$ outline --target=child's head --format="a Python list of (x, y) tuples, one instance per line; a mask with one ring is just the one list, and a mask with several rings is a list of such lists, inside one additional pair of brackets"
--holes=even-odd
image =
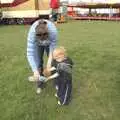
[(53, 59), (54, 59), (59, 62), (62, 62), (66, 56), (66, 51), (64, 47), (57, 47), (59, 48), (55, 48), (53, 52)]

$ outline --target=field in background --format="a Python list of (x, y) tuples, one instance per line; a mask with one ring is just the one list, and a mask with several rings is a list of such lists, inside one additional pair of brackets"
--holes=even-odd
[(56, 105), (57, 102), (54, 96), (55, 91), (52, 85), (52, 82), (47, 83), (46, 87), (40, 95), (36, 95), (35, 90), (35, 84), (27, 82), (27, 76), (31, 75), (31, 71), (27, 62), (26, 57), (26, 39), (29, 26), (0, 26), (0, 89), (0, 120), (119, 120), (120, 118), (119, 112), (120, 112), (120, 22), (108, 22), (78, 21), (58, 25), (59, 37), (58, 45), (65, 46), (68, 52), (68, 55), (71, 56), (74, 62), (73, 83), (73, 98), (71, 104), (68, 106), (60, 107)]

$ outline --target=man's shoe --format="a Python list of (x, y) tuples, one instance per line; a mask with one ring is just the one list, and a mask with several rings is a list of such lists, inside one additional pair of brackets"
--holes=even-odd
[(41, 88), (37, 88), (36, 93), (39, 94), (41, 93), (42, 89)]
[(38, 80), (33, 76), (29, 76), (28, 79), (28, 81), (32, 82), (36, 82)]

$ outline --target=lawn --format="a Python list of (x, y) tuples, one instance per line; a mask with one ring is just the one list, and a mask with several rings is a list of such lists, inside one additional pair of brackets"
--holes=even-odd
[(54, 96), (55, 91), (52, 84), (52, 81), (48, 83), (46, 87), (39, 96), (35, 94), (36, 84), (27, 82), (27, 77), (31, 74), (31, 70), (28, 64), (26, 57), (26, 42), (27, 34), (29, 26), (25, 25), (17, 26), (0, 26), (0, 89), (0, 120), (119, 120), (120, 118), (120, 61), (120, 22), (115, 22), (95, 21), (74, 21), (67, 23), (58, 25), (59, 38), (58, 45), (64, 46), (67, 50), (69, 56), (71, 56), (74, 62), (73, 75), (73, 95), (72, 102), (67, 106), (58, 106), (56, 99)]

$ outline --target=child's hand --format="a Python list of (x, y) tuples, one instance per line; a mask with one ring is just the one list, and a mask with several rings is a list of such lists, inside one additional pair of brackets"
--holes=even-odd
[(44, 82), (47, 82), (49, 79), (50, 78), (46, 78)]

